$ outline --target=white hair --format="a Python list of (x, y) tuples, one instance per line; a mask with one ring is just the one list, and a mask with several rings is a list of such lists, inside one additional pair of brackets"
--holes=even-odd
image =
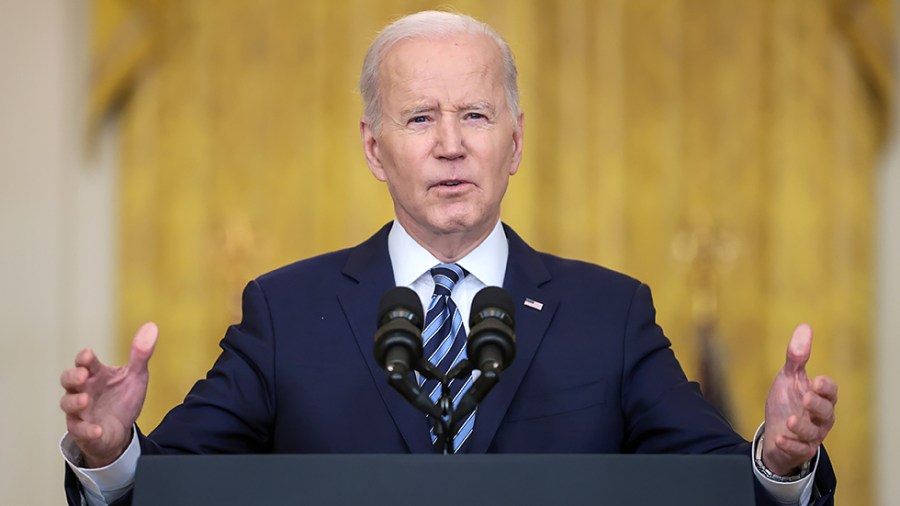
[(418, 37), (435, 38), (459, 34), (481, 34), (489, 36), (497, 45), (500, 50), (503, 64), (504, 84), (507, 105), (512, 117), (513, 124), (517, 125), (520, 109), (517, 79), (518, 74), (513, 55), (506, 41), (490, 26), (469, 16), (457, 13), (440, 11), (422, 11), (398, 19), (382, 30), (371, 44), (364, 59), (359, 84), (364, 109), (363, 114), (364, 119), (376, 133), (379, 129), (381, 118), (381, 105), (382, 100), (379, 79), (379, 69), (389, 49), (400, 41)]

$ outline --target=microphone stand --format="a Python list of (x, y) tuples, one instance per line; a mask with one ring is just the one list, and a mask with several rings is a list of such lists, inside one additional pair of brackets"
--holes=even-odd
[(433, 403), (429, 397), (409, 375), (409, 370), (405, 367), (399, 366), (388, 369), (388, 383), (412, 404), (420, 410), (429, 415), (437, 419), (441, 419), (441, 412), (438, 407)]
[[(499, 381), (500, 366), (495, 362), (489, 360), (481, 369), (481, 373), (462, 397), (456, 408), (451, 413), (449, 424), (449, 433), (455, 435), (459, 430), (462, 424), (468, 416), (487, 395)], [(462, 381), (474, 371), (474, 365), (467, 359), (463, 359), (459, 364), (448, 372), (447, 376), (450, 380), (455, 379)], [(446, 395), (449, 399), (449, 388)]]
[(474, 366), (468, 359), (464, 359), (445, 375), (424, 357), (416, 365), (416, 369), (424, 378), (440, 380), (441, 386), (441, 396), (437, 403), (432, 402), (429, 396), (409, 374), (410, 370), (399, 364), (393, 364), (388, 370), (388, 383), (415, 407), (431, 417), (438, 451), (443, 454), (454, 453), (453, 438), (468, 415), (472, 412), (499, 380), (499, 365), (489, 360), (483, 367), (481, 374), (463, 396), (454, 410), (449, 383), (455, 379), (462, 381), (473, 372)]

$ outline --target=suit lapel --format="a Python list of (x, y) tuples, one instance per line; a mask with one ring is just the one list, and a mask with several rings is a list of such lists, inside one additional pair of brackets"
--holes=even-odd
[[(552, 278), (537, 253), (509, 228), (504, 225), (509, 244), (509, 255), (504, 283), (504, 288), (511, 294), (515, 308), (516, 355), (511, 366), (501, 373), (500, 380), (478, 408), (472, 439), (471, 453), (485, 453), (489, 447), (504, 416), (528, 369), (553, 316), (559, 301), (540, 288)], [(525, 306), (526, 299), (542, 304), (539, 310), (531, 305)]]
[(379, 300), (385, 292), (394, 286), (393, 272), (387, 246), (387, 236), (391, 225), (387, 225), (367, 241), (352, 249), (342, 273), (357, 282), (345, 286), (339, 291), (338, 296), (341, 306), (356, 339), (359, 349), (390, 415), (412, 453), (426, 453), (434, 451), (430, 439), (425, 416), (412, 406), (387, 383), (386, 373), (375, 361), (373, 355), (373, 339), (376, 328), (376, 317)]

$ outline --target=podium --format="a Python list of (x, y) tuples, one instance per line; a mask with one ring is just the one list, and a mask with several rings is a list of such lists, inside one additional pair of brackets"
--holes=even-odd
[(752, 506), (754, 502), (751, 464), (748, 457), (731, 455), (436, 455), (234, 455), (144, 456), (139, 460), (134, 495), (134, 506), (217, 504), (221, 506), (236, 505), (353, 505), (428, 506), (573, 505), (647, 505), (664, 504), (668, 506)]

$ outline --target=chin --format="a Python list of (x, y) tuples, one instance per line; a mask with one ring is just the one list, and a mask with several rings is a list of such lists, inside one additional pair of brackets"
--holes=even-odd
[(432, 227), (435, 233), (443, 235), (447, 235), (461, 233), (471, 229), (470, 227), (456, 223), (440, 223), (442, 224), (437, 224)]
[(465, 216), (451, 217), (446, 216), (436, 224), (435, 229), (441, 233), (446, 234), (451, 234), (469, 232), (483, 226), (482, 220), (479, 220), (480, 217), (472, 216)]

